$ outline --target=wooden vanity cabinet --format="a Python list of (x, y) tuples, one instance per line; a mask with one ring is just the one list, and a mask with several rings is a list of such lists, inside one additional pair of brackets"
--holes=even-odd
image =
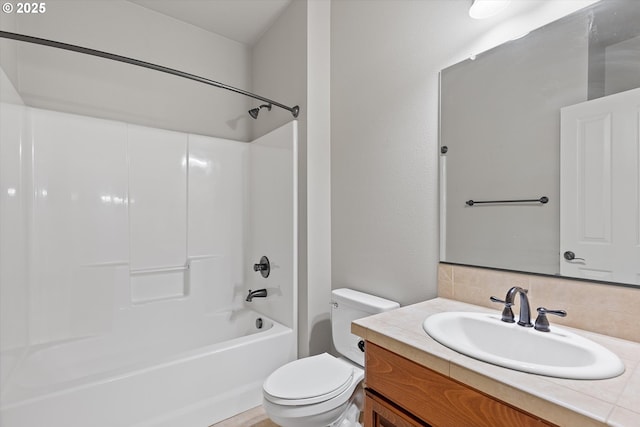
[(413, 427), (420, 426), (443, 427), (548, 427), (554, 425), (531, 415), (398, 355), (367, 341), (365, 355), (365, 382), (366, 388), (364, 421), (366, 427)]

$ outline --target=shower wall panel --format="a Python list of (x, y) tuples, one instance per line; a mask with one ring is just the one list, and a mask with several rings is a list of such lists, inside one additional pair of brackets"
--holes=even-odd
[(174, 297), (183, 297), (186, 293), (187, 239), (187, 134), (151, 128), (128, 125), (129, 167), (129, 225), (130, 241), (131, 297), (136, 303)]
[(194, 135), (189, 135), (188, 210), (188, 251), (191, 277), (195, 277), (196, 272), (203, 268), (207, 272), (199, 276), (214, 278), (201, 288), (206, 312), (211, 313), (240, 303), (245, 295), (245, 273), (248, 265), (244, 262), (246, 218), (247, 214), (247, 165), (248, 145), (221, 139)]
[(29, 141), (22, 137), (22, 129), (25, 118), (25, 108), (19, 105), (0, 104), (1, 125), (0, 130), (0, 284), (0, 355), (0, 383), (4, 382), (6, 377), (21, 355), (20, 350), (28, 344), (29, 336), (28, 314), (29, 310), (28, 272), (27, 219), (26, 213), (29, 193), (28, 188), (28, 179), (29, 175), (25, 169), (29, 166), (22, 153), (28, 151)]
[(231, 250), (232, 254), (241, 255), (243, 248), (245, 213), (244, 207), (247, 202), (247, 157), (249, 145), (226, 140), (195, 135), (189, 135), (189, 187), (188, 191), (189, 207), (188, 215), (189, 227), (189, 256), (208, 256), (225, 254)]
[(173, 266), (182, 267), (186, 264), (187, 196), (186, 190), (187, 172), (187, 135), (163, 130), (129, 125), (128, 130), (129, 154), (129, 195), (131, 262), (131, 270), (147, 270)]
[[(126, 330), (144, 331), (150, 313), (180, 315), (217, 312), (242, 305), (246, 291), (247, 263), (245, 257), (248, 192), (247, 184), (248, 145), (232, 141), (137, 126), (124, 123), (1, 103), (0, 178), (0, 268), (0, 341), (2, 376), (19, 355), (30, 348), (93, 336), (112, 336)], [(200, 302), (185, 303), (196, 288)], [(165, 301), (157, 307), (143, 307), (155, 301)], [(196, 275), (190, 272), (191, 263), (198, 264)]]
[[(292, 121), (257, 139), (250, 145), (248, 177), (249, 181), (249, 201), (250, 213), (248, 217), (249, 243), (247, 264), (248, 270), (247, 286), (251, 289), (267, 288), (268, 294), (266, 299), (256, 298), (253, 303), (257, 309), (272, 318), (294, 329), (298, 328), (296, 305), (291, 303), (291, 298), (297, 299), (297, 198), (291, 196), (297, 194), (297, 121)], [(264, 278), (258, 273), (249, 270), (251, 265), (259, 261), (264, 254), (270, 259), (271, 271), (268, 277)]]
[[(17, 364), (29, 340), (29, 298), (28, 283), (27, 206), (29, 200), (30, 164), (23, 153), (30, 152), (28, 135), (24, 131), (27, 125), (26, 121), (27, 113), (22, 100), (11, 83), (4, 69), (0, 66), (0, 295), (0, 386), (5, 384), (9, 374)], [(11, 50), (5, 43), (1, 43), (3, 67), (10, 56)]]
[(113, 268), (108, 266), (126, 263), (128, 259), (127, 164), (126, 124), (42, 110), (31, 110), (33, 142), (33, 197), (31, 247), (32, 262), (30, 269), (33, 275), (31, 283), (31, 343), (43, 343), (102, 333), (109, 330), (113, 311)]

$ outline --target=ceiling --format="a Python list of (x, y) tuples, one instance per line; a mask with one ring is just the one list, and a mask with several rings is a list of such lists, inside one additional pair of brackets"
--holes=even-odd
[(128, 0), (134, 3), (155, 11), (247, 45), (254, 45), (282, 13), (292, 0)]

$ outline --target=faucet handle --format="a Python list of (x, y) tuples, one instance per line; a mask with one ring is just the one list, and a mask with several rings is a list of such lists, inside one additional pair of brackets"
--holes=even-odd
[(550, 330), (549, 326), (549, 322), (545, 314), (551, 314), (556, 315), (562, 317), (566, 317), (567, 312), (563, 310), (549, 310), (544, 307), (537, 307), (538, 316), (536, 319), (534, 328), (539, 331), (544, 332), (549, 332)]
[(493, 302), (500, 303), (511, 306), (514, 304), (509, 302), (502, 300), (494, 296), (491, 296), (490, 299)]
[(253, 265), (253, 270), (256, 272), (260, 272), (261, 276), (265, 278), (267, 278), (268, 277), (270, 273), (271, 267), (269, 260), (266, 256), (262, 256), (259, 263), (257, 263)]
[(512, 302), (508, 302), (504, 300), (501, 300), (491, 295), (490, 300), (493, 302), (500, 303), (504, 304), (504, 308), (502, 312), (501, 319), (504, 322), (511, 323), (515, 323), (514, 316), (511, 306), (512, 307), (513, 303)]

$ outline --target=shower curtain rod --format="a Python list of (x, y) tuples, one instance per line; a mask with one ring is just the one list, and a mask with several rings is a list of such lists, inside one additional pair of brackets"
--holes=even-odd
[(6, 31), (0, 31), (0, 37), (25, 42), (67, 50), (121, 62), (170, 74), (213, 86), (241, 94), (273, 105), (291, 112), (294, 118), (297, 118), (299, 114), (299, 106), (289, 107), (280, 103), (253, 93), (202, 77), (174, 69), (151, 63), (119, 55), (75, 45), (55, 41)]

